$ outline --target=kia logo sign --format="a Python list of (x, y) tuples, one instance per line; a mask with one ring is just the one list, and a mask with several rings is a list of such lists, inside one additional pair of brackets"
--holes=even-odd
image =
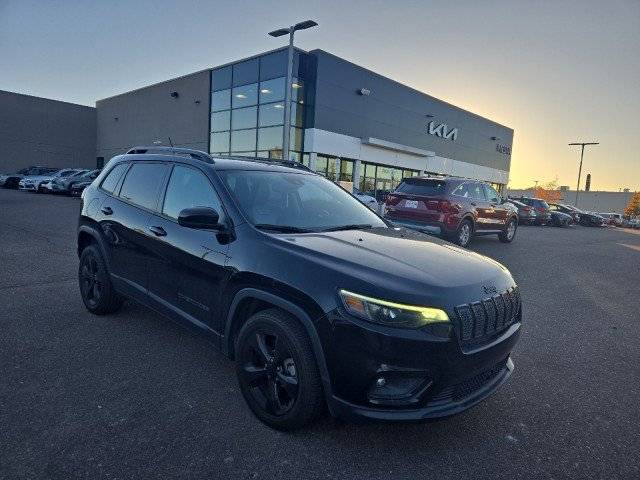
[(456, 141), (458, 133), (458, 128), (454, 128), (450, 129), (445, 123), (437, 124), (431, 120), (428, 125), (428, 134), (432, 135), (453, 141)]

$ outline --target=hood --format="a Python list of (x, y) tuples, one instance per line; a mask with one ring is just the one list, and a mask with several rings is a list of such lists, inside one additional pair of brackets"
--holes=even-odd
[[(484, 297), (506, 290), (515, 284), (507, 269), (494, 260), (439, 239), (404, 228), (373, 228), (375, 229), (289, 235), (274, 235), (281, 246), (336, 272), (336, 276), (353, 278), (352, 288), (358, 288), (360, 293), (385, 296), (391, 290), (409, 302), (429, 297), (440, 298), (444, 295), (461, 299)], [(344, 283), (344, 279), (335, 279)], [(351, 287), (345, 284), (343, 288)]]

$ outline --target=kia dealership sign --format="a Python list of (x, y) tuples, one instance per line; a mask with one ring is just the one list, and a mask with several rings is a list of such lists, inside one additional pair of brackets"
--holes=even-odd
[(449, 129), (448, 125), (443, 123), (437, 124), (431, 120), (428, 125), (428, 134), (432, 135), (453, 141), (456, 141), (458, 133), (458, 128)]

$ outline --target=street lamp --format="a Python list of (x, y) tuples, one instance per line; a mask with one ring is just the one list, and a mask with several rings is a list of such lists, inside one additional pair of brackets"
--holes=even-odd
[(577, 185), (576, 193), (575, 206), (577, 209), (578, 205), (581, 173), (583, 161), (584, 149), (586, 145), (598, 145), (600, 142), (576, 142), (574, 143), (569, 143), (568, 146), (581, 146), (581, 153), (579, 171)]
[(291, 97), (292, 79), (293, 73), (294, 35), (295, 31), (307, 29), (319, 25), (311, 20), (307, 20), (286, 28), (281, 28), (268, 33), (273, 37), (278, 37), (289, 34), (288, 57), (285, 102), (283, 144), (283, 160), (289, 160), (290, 146), (290, 135)]

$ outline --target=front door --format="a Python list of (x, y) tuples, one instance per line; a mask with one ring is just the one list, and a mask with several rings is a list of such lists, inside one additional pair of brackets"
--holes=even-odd
[(219, 214), (221, 223), (225, 221), (225, 216), (218, 196), (210, 181), (203, 172), (194, 167), (181, 164), (175, 164), (168, 181), (165, 194), (158, 213), (150, 217), (147, 229), (152, 240), (152, 254), (149, 260), (149, 292), (161, 305), (175, 314), (201, 326), (206, 326), (217, 332), (221, 331), (217, 312), (222, 284), (227, 276), (225, 267), (227, 258), (228, 247), (225, 236), (209, 230), (192, 229), (178, 224), (179, 212), (186, 208), (202, 206), (214, 208)]

